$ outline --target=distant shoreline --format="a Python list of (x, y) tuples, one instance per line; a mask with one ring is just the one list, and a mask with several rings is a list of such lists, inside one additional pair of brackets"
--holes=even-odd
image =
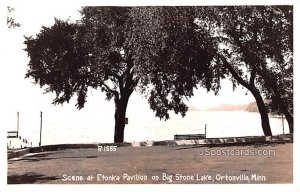
[[(192, 112), (244, 112), (255, 113), (259, 114), (259, 112), (252, 111), (240, 110), (219, 110), (203, 109), (205, 110), (197, 109), (192, 109), (187, 111)], [(286, 118), (283, 114), (283, 116), (281, 115), (269, 113), (268, 116), (269, 114), (269, 118), (273, 118), (282, 119), (280, 118), (286, 119)]]

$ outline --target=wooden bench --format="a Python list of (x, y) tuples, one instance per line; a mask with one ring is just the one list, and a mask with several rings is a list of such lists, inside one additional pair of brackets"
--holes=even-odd
[(177, 135), (178, 134), (174, 135), (174, 140), (191, 140), (204, 139), (206, 138), (206, 134), (193, 134)]
[(202, 139), (206, 139), (206, 137), (207, 131), (206, 133), (207, 128), (207, 124), (205, 124), (205, 133), (203, 134), (191, 134), (177, 135), (179, 134), (174, 135), (174, 140), (195, 140)]

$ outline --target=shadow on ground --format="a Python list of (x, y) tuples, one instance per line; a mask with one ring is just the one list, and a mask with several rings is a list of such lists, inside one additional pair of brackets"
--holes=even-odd
[(72, 156), (60, 157), (54, 157), (56, 156), (48, 157), (48, 156), (52, 154), (56, 154), (53, 152), (49, 152), (47, 153), (35, 154), (27, 156), (23, 156), (19, 158), (14, 159), (11, 161), (18, 161), (33, 162), (42, 161), (40, 160), (46, 161), (44, 160), (66, 159), (71, 158), (69, 159), (84, 158), (96, 158), (99, 156), (80, 156), (76, 157)]
[(43, 175), (38, 174), (34, 172), (29, 172), (21, 175), (15, 174), (14, 174), (7, 177), (7, 184), (25, 184), (40, 183), (44, 183), (48, 181), (62, 179), (58, 177), (50, 177)]

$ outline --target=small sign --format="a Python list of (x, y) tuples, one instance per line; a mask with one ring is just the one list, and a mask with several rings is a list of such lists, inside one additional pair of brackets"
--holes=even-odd
[(7, 134), (7, 138), (18, 138), (18, 132), (16, 131), (8, 131)]

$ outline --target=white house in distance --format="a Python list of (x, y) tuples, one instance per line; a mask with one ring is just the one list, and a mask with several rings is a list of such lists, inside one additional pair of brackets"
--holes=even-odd
[(7, 140), (7, 149), (20, 149), (25, 148), (32, 147), (32, 142), (30, 142), (26, 139), (25, 139), (20, 136), (18, 137), (8, 137)]

